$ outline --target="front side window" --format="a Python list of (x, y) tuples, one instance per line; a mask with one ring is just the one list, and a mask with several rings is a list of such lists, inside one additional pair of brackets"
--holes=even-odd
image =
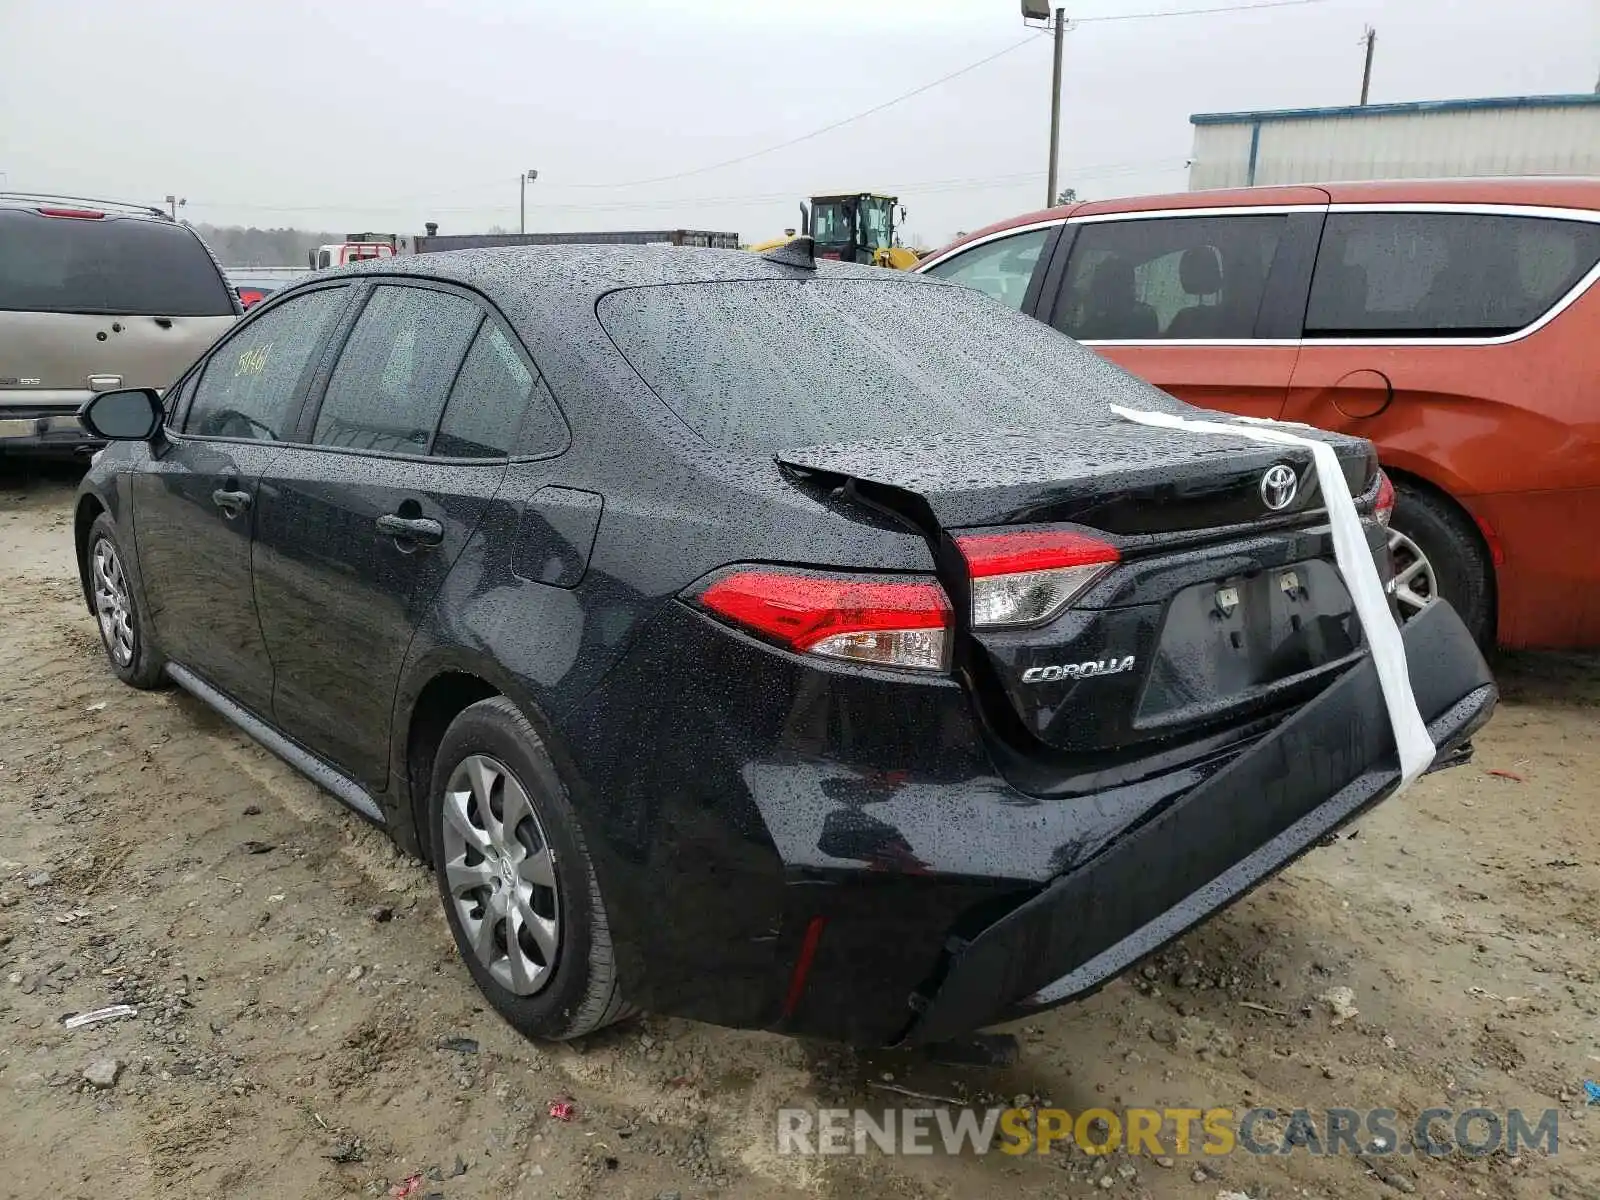
[(1497, 336), (1512, 333), (1531, 323), (1569, 292), (1600, 260), (1600, 223), (1482, 213), (1334, 213), (1326, 221), (1313, 278), (1305, 329), (1307, 337), (1368, 336)]
[(332, 374), (317, 418), (313, 439), (316, 444), (417, 455), (427, 454), (452, 384), (484, 315), (479, 306), (460, 296), (419, 287), (380, 284), (374, 290), (351, 332)]
[(925, 274), (968, 286), (1002, 301), (1014, 309), (1021, 310), (1029, 283), (1050, 230), (1037, 229), (996, 240), (958, 254), (930, 268)]
[(1269, 272), (1287, 222), (1283, 214), (1242, 214), (1237, 216), (1152, 218), (1083, 223), (1078, 229), (1053, 322), (1059, 329), (1080, 340), (1147, 340), (1246, 339), (1253, 336)]
[(862, 232), (862, 242), (868, 247), (874, 249), (888, 247), (891, 243), (890, 231), (891, 221), (891, 204), (886, 198), (871, 197), (863, 199), (860, 203), (860, 217)]
[(184, 431), (193, 436), (282, 441), (292, 435), (288, 426), (298, 411), (297, 401), (313, 364), (312, 357), (341, 312), (349, 289), (332, 286), (290, 298), (245, 323), (236, 335), (224, 342), (208, 359), (184, 421)]

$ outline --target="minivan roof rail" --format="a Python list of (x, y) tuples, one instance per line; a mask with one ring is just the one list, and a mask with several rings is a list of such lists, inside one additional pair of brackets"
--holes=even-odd
[(105, 199), (50, 193), (40, 193), (0, 191), (0, 200), (41, 201), (49, 203), (56, 202), (67, 202), (83, 204), (92, 204), (100, 207), (135, 212), (141, 215), (152, 215), (171, 222), (172, 218), (165, 210), (158, 207)]

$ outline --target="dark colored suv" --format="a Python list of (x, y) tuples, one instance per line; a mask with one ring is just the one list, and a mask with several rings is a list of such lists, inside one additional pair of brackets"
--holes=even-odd
[(241, 307), (210, 252), (194, 231), (157, 209), (76, 198), (0, 193), (0, 454), (78, 453), (96, 444), (79, 423), (76, 410), (95, 393), (124, 388), (165, 388), (236, 319)]
[[(1398, 632), (1384, 603), (1386, 487), (1367, 442), (1327, 433), (1314, 448), (1143, 427), (1111, 411), (1201, 416), (1039, 323), (962, 287), (809, 258), (803, 240), (765, 256), (718, 250), (578, 247), (467, 251), (363, 264), (296, 284), (262, 301), (158, 403), (143, 391), (99, 396), (83, 419), (114, 442), (84, 479), (74, 521), (83, 588), (117, 675), (137, 687), (172, 678), (433, 864), (452, 933), (475, 980), (506, 1019), (536, 1037), (576, 1037), (636, 1008), (866, 1043), (937, 1040), (1082, 995), (1272, 873), (1398, 786), (1396, 713), (1427, 722), (1425, 766), (1455, 763), (1496, 702), (1485, 663), (1449, 605), (1433, 604)], [(1402, 656), (1391, 713), (1344, 575), (1353, 568)], [(1332, 519), (1317, 480), (1333, 479)]]

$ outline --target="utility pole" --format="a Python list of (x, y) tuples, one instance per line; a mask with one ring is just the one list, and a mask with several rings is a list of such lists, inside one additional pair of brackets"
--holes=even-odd
[(526, 186), (528, 182), (536, 181), (538, 174), (537, 170), (528, 169), (519, 176), (519, 191), (520, 211), (519, 232), (526, 233)]
[(1063, 45), (1066, 22), (1064, 8), (1057, 7), (1054, 13), (1054, 38), (1051, 101), (1050, 139), (1047, 186), (1047, 206), (1052, 206), (1056, 203), (1058, 171), (1058, 161)]
[[(1064, 8), (1056, 7), (1053, 14), (1054, 53), (1051, 95), (1050, 138), (1047, 178), (1047, 192), (1046, 207), (1055, 207), (1057, 192), (1063, 41), (1067, 25)], [(1051, 15), (1050, 0), (1019, 0), (1024, 24), (1033, 29), (1050, 28)]]
[(1375, 27), (1367, 26), (1362, 37), (1365, 44), (1365, 57), (1359, 104), (1363, 107), (1367, 105), (1368, 101), (1376, 35)]

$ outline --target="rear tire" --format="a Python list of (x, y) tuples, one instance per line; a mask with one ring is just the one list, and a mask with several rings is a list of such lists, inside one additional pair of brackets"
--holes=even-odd
[(1391, 525), (1390, 545), (1396, 560), (1397, 595), (1403, 619), (1415, 610), (1415, 599), (1447, 599), (1482, 648), (1489, 649), (1492, 640), (1494, 583), (1492, 568), (1478, 534), (1467, 517), (1453, 504), (1437, 494), (1407, 482), (1395, 481), (1396, 503)]
[(447, 728), (435, 757), (429, 797), (429, 829), (434, 867), (451, 934), (476, 984), (498, 1013), (525, 1037), (563, 1041), (591, 1033), (632, 1013), (621, 996), (607, 918), (594, 868), (565, 786), (537, 731), (510, 700), (497, 696), (468, 706)]
[(127, 559), (119, 542), (115, 523), (103, 512), (92, 522), (86, 548), (86, 561), (96, 622), (109, 663), (117, 677), (125, 683), (139, 689), (151, 689), (163, 684), (165, 661), (156, 644), (153, 628), (143, 610), (126, 570)]

